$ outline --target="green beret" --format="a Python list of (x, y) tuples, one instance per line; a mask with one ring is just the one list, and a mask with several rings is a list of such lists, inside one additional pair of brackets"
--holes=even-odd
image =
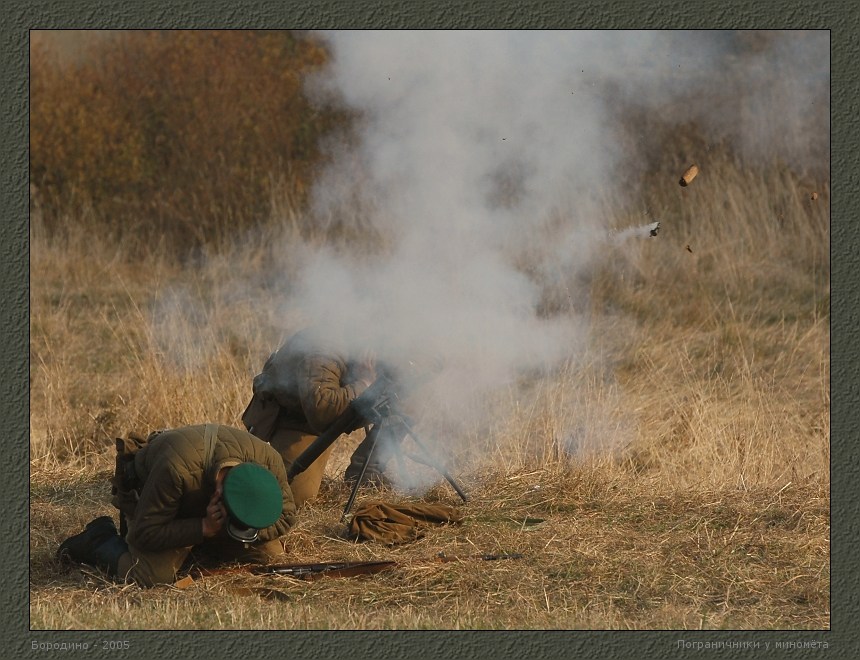
[(236, 522), (249, 528), (264, 529), (275, 523), (282, 514), (283, 504), (283, 494), (277, 478), (267, 469), (255, 463), (247, 462), (233, 467), (228, 471), (223, 484), (223, 501), (230, 515)]

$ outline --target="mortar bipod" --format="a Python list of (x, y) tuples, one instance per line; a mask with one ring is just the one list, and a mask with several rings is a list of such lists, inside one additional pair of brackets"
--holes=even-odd
[[(398, 421), (406, 432), (412, 439), (421, 454), (405, 453), (402, 448), (402, 442), (393, 443), (392, 449), (396, 461), (402, 466), (404, 457), (432, 468), (445, 478), (462, 500), (466, 503), (467, 499), (466, 494), (444, 467), (434, 459), (424, 444), (414, 432), (410, 423), (400, 415)], [(354, 503), (358, 490), (364, 481), (367, 470), (377, 446), (377, 442), (374, 442), (367, 454), (360, 472), (354, 484), (340, 520), (345, 520)], [(390, 421), (391, 418), (386, 418), (377, 422), (380, 427)], [(382, 429), (377, 432), (381, 435)]]

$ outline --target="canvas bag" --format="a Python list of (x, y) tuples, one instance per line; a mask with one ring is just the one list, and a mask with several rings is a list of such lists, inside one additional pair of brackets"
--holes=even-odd
[(435, 524), (460, 524), (464, 518), (455, 507), (437, 504), (413, 503), (390, 504), (380, 501), (372, 501), (364, 504), (356, 510), (349, 524), (348, 533), (350, 537), (360, 541), (375, 541), (390, 545), (403, 543), (415, 540), (423, 536), (427, 528)]

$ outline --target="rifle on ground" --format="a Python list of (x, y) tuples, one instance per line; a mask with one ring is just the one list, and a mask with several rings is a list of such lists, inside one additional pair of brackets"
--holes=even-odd
[[(304, 471), (328, 449), (339, 437), (371, 424), (375, 427), (390, 424), (397, 424), (409, 435), (423, 455), (404, 454), (398, 444), (394, 449), (398, 454), (398, 461), (404, 455), (415, 461), (432, 467), (444, 477), (465, 503), (467, 496), (450, 474), (437, 462), (414, 432), (411, 421), (400, 409), (400, 401), (397, 383), (389, 374), (383, 373), (372, 384), (350, 403), (341, 415), (298, 456), (290, 466), (287, 472), (288, 481), (292, 481), (296, 476)], [(375, 444), (366, 458), (364, 465), (355, 483), (341, 518), (345, 519), (354, 502), (358, 489), (364, 480), (366, 470), (375, 449)]]
[[(193, 584), (195, 576), (200, 578), (223, 575), (251, 575), (255, 576), (278, 575), (305, 581), (313, 581), (324, 577), (344, 578), (375, 574), (395, 567), (398, 563), (390, 559), (381, 561), (331, 562), (292, 564), (244, 564), (236, 566), (217, 568), (206, 568), (200, 567), (193, 569), (189, 575), (176, 581), (173, 586), (181, 590)], [(464, 556), (450, 556), (441, 551), (433, 558), (438, 562), (454, 562), (472, 559), (487, 561), (518, 559), (523, 557), (522, 553), (480, 554)]]
[(451, 556), (447, 555), (443, 552), (440, 552), (436, 555), (435, 560), (441, 562), (454, 562), (463, 561), (467, 559), (478, 559), (484, 561), (493, 561), (515, 559), (519, 559), (524, 557), (524, 555), (520, 553), (485, 554), (469, 555), (465, 557), (461, 556)]
[(211, 569), (200, 568), (196, 569), (200, 576), (222, 575), (236, 573), (241, 573), (255, 575), (279, 575), (307, 581), (312, 581), (323, 577), (342, 578), (374, 574), (396, 566), (396, 561), (368, 561), (366, 562), (331, 562), (298, 564), (246, 565), (241, 566)]

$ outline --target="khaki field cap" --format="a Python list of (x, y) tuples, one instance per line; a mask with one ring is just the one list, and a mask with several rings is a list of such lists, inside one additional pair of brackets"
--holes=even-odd
[(258, 530), (268, 527), (275, 523), (281, 515), (283, 507), (283, 494), (279, 483), (274, 475), (265, 468), (255, 463), (246, 462), (229, 469), (223, 484), (223, 500), (229, 514), (227, 529), (229, 536), (236, 540), (248, 543), (255, 541), (258, 535)]

